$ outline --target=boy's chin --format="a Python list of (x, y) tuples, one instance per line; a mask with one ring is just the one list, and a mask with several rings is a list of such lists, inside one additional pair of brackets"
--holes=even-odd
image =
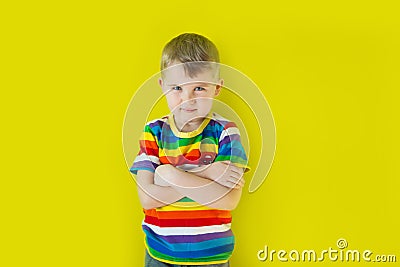
[(174, 112), (174, 117), (179, 119), (179, 121), (192, 122), (190, 121), (204, 120), (207, 116), (208, 118), (208, 113), (203, 114), (203, 113), (190, 114), (186, 113), (181, 113), (175, 114)]

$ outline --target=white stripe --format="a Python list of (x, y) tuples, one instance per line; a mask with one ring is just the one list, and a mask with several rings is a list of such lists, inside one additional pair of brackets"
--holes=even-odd
[(135, 160), (135, 162), (144, 161), (149, 161), (149, 160), (157, 164), (160, 164), (160, 162), (159, 158), (155, 156), (148, 155), (145, 153), (141, 153), (143, 154), (138, 155)]
[(213, 113), (212, 116), (212, 118), (218, 122), (219, 123), (225, 122), (229, 122), (229, 120), (220, 115), (216, 113)]
[(146, 223), (144, 220), (142, 224), (147, 226), (155, 232), (156, 234), (165, 236), (174, 235), (193, 235), (204, 234), (222, 232), (228, 231), (231, 227), (231, 223), (226, 224), (209, 226), (193, 227), (160, 227)]
[(167, 115), (163, 116), (162, 117), (162, 118), (155, 119), (148, 122), (145, 124), (149, 125), (155, 122), (159, 121), (166, 122), (167, 120), (167, 118), (163, 118), (167, 116)]
[(219, 141), (221, 141), (227, 136), (233, 135), (235, 134), (240, 135), (239, 129), (236, 127), (230, 127), (226, 129), (221, 133), (220, 139), (219, 137)]

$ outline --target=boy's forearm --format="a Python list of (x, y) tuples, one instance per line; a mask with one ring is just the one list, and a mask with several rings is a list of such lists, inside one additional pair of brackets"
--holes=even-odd
[(137, 179), (139, 196), (141, 204), (144, 209), (149, 209), (156, 208), (168, 205), (177, 201), (184, 197), (183, 195), (173, 188), (169, 186), (161, 186), (154, 184), (154, 174), (150, 172), (146, 171), (139, 171)]
[(143, 208), (148, 209), (156, 208), (165, 206), (175, 202), (179, 200), (184, 197), (184, 196), (172, 187), (168, 186), (169, 187), (160, 186), (153, 184), (149, 184), (151, 185), (147, 185), (145, 189), (147, 196), (145, 203), (142, 203)]
[(182, 171), (170, 165), (165, 167), (162, 171), (163, 179), (173, 188), (180, 193), (192, 199), (201, 204), (214, 208), (230, 210), (234, 209), (237, 205), (241, 196), (241, 189), (236, 189), (228, 188), (206, 178), (201, 177), (196, 174)]

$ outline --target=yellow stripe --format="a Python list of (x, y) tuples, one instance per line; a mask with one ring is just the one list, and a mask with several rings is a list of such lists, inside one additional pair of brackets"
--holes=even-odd
[(176, 203), (165, 206), (158, 208), (155, 209), (158, 211), (181, 211), (186, 210), (184, 211), (193, 210), (213, 210), (213, 208), (210, 208), (206, 206), (200, 204), (196, 202), (178, 202), (180, 203)]
[[(163, 156), (176, 157), (185, 154), (189, 153), (193, 150), (198, 149), (200, 148), (200, 142), (197, 142), (197, 143), (185, 146), (182, 146), (176, 149), (166, 149), (160, 150), (159, 157)], [(213, 152), (218, 153), (218, 149), (217, 145), (213, 144), (202, 144), (201, 146), (201, 152)]]
[(155, 135), (154, 137), (151, 133), (147, 132), (142, 132), (141, 139), (141, 140), (154, 141), (155, 141)]

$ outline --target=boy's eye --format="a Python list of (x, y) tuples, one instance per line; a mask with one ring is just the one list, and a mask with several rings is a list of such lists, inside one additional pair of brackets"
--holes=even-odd
[(172, 87), (172, 90), (179, 90), (183, 89), (179, 86), (176, 86)]
[(196, 87), (195, 86), (194, 91), (203, 91), (206, 89), (202, 87)]

